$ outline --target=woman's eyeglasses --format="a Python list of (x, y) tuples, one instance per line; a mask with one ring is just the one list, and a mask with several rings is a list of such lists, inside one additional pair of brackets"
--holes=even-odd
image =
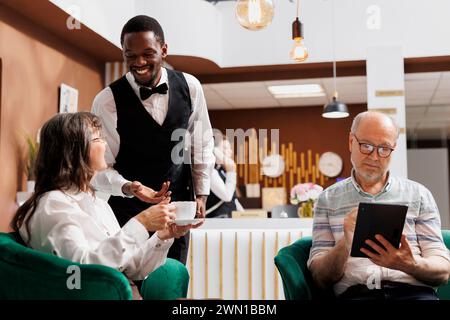
[(377, 153), (379, 157), (384, 158), (385, 158), (389, 157), (394, 149), (390, 147), (386, 146), (379, 146), (373, 145), (369, 143), (364, 142), (360, 142), (358, 138), (357, 138), (355, 134), (353, 134), (359, 145), (359, 149), (362, 154), (369, 155), (376, 149), (377, 149)]
[(91, 139), (91, 142), (101, 142), (106, 143), (106, 138), (103, 136), (99, 137), (98, 137)]

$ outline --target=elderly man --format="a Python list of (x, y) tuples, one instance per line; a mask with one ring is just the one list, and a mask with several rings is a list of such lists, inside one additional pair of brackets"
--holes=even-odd
[[(368, 111), (358, 114), (354, 119), (349, 136), (349, 146), (353, 168), (350, 178), (335, 184), (324, 191), (319, 198), (315, 210), (313, 230), (313, 241), (308, 266), (316, 283), (324, 289), (332, 286), (336, 297), (344, 299), (437, 299), (434, 287), (447, 282), (450, 274), (450, 257), (442, 239), (438, 209), (431, 193), (424, 186), (410, 180), (397, 178), (390, 175), (389, 166), (399, 133), (399, 129), (394, 120), (381, 113)], [(369, 240), (365, 243), (375, 250), (376, 254), (364, 249), (361, 250), (370, 258), (358, 258), (350, 257), (350, 253), (357, 214), (357, 207), (360, 202), (371, 202), (407, 204), (409, 207), (399, 250), (380, 235), (375, 236), (381, 246)]]

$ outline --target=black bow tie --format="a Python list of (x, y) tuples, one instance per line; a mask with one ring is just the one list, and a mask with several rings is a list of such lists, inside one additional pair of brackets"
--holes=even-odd
[(144, 87), (140, 87), (139, 90), (141, 100), (145, 100), (149, 98), (152, 94), (157, 93), (162, 94), (166, 94), (168, 90), (168, 87), (166, 83), (165, 83), (153, 88)]

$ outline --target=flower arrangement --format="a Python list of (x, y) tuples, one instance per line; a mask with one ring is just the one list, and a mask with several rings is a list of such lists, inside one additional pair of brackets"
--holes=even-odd
[(290, 195), (290, 203), (296, 205), (300, 205), (299, 210), (299, 217), (313, 217), (313, 206), (315, 201), (316, 201), (324, 188), (316, 184), (310, 183), (301, 183), (303, 184), (298, 184), (294, 186), (291, 190)]
[(316, 184), (310, 183), (301, 183), (303, 184), (298, 184), (294, 186), (291, 190), (290, 195), (290, 200), (292, 204), (298, 204), (302, 202), (308, 201), (310, 200), (315, 201), (319, 196), (323, 190), (324, 189), (320, 186)]

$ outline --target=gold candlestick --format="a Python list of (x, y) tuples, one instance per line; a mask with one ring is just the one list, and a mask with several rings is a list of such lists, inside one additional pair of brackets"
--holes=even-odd
[(311, 173), (312, 171), (312, 152), (310, 149), (307, 151), (308, 157), (308, 172)]
[(293, 143), (291, 142), (288, 143), (289, 153), (289, 167), (292, 167), (293, 163), (293, 156), (292, 158), (293, 152)]
[(293, 153), (293, 160), (292, 158), (293, 162), (292, 160), (293, 165), (293, 169), (296, 170), (297, 170), (297, 153), (295, 150)]
[(305, 168), (306, 170), (305, 163), (305, 156), (304, 152), (301, 152), (301, 176), (304, 177), (305, 177)]
[(285, 164), (285, 172), (287, 172), (289, 168), (290, 164), (290, 149), (286, 148), (285, 153), (285, 158), (284, 156)]
[(294, 173), (293, 169), (290, 169), (290, 173), (289, 186), (290, 186), (289, 191), (293, 188), (294, 180)]

